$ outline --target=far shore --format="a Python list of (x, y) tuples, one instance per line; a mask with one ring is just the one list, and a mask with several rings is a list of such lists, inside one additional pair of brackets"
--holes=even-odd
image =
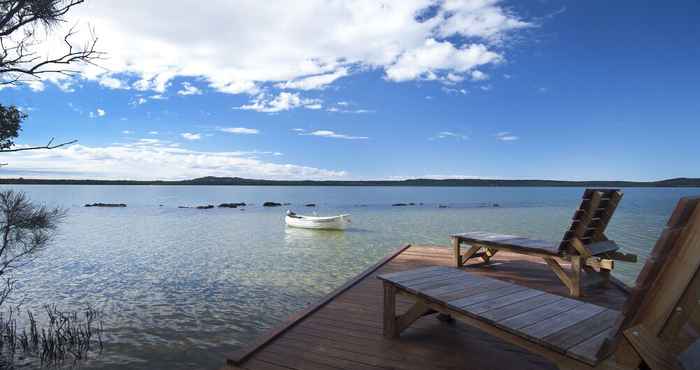
[(700, 187), (700, 178), (678, 178), (653, 181), (583, 181), (549, 180), (485, 179), (417, 179), (395, 180), (271, 180), (249, 179), (234, 177), (204, 177), (195, 179), (171, 181), (105, 180), (77, 179), (39, 179), (17, 178), (0, 178), (0, 185), (173, 185), (205, 185), (228, 186), (360, 186), (433, 187), (605, 187), (609, 188), (658, 187)]

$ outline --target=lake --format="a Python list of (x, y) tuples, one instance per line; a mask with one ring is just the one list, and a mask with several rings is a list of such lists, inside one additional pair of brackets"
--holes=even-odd
[[(325, 295), (404, 243), (448, 245), (449, 234), (473, 230), (513, 233), (543, 239), (560, 240), (580, 199), (582, 188), (317, 187), (149, 186), (27, 186), (0, 186), (26, 192), (33, 201), (65, 207), (69, 212), (52, 245), (15, 275), (19, 281), (14, 299), (23, 301), (22, 308), (39, 309), (46, 303), (54, 303), (61, 309), (80, 309), (89, 303), (104, 313), (105, 347), (102, 356), (84, 363), (83, 368), (185, 369), (222, 367), (227, 354), (282, 321), (289, 315)], [(641, 263), (616, 265), (615, 276), (632, 283), (679, 197), (700, 194), (700, 189), (625, 189), (625, 195), (609, 227), (608, 236), (622, 245), (624, 251), (639, 254)], [(344, 232), (286, 229), (283, 212), (288, 208), (303, 214), (315, 211), (320, 215), (352, 213), (352, 228)], [(241, 202), (252, 204), (242, 209), (186, 209), (177, 207), (224, 203)], [(95, 202), (128, 203), (128, 208), (86, 208), (82, 205)], [(263, 201), (290, 202), (288, 207), (262, 208)], [(417, 206), (391, 207), (398, 202), (415, 202)], [(317, 208), (304, 208), (305, 203), (317, 203)]]

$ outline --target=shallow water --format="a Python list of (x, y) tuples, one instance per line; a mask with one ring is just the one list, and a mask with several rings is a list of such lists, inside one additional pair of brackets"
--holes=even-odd
[[(318, 299), (404, 243), (447, 245), (449, 233), (478, 230), (519, 234), (544, 239), (559, 240), (580, 200), (581, 188), (449, 188), (361, 187), (49, 186), (1, 186), (24, 191), (35, 201), (68, 208), (68, 215), (52, 245), (18, 273), (17, 299), (23, 299), (23, 307), (37, 309), (46, 303), (55, 303), (62, 309), (78, 309), (89, 303), (105, 313), (106, 346), (102, 356), (83, 364), (83, 368), (104, 368), (181, 369), (221, 367), (226, 354), (283, 320), (291, 313)], [(606, 233), (628, 252), (639, 254), (642, 263), (680, 196), (700, 194), (700, 189), (628, 189)], [(344, 232), (287, 229), (283, 222), (285, 208), (261, 208), (263, 201), (290, 202), (297, 213), (352, 214), (352, 228)], [(219, 204), (225, 202), (245, 202), (253, 205), (240, 209), (179, 209), (183, 205)], [(632, 283), (642, 264), (617, 264), (615, 276)], [(128, 208), (83, 208), (82, 204), (97, 202), (128, 203)], [(391, 207), (398, 202), (423, 203), (412, 207)], [(315, 210), (302, 207), (304, 203), (317, 203)], [(450, 208), (437, 208), (440, 203)]]

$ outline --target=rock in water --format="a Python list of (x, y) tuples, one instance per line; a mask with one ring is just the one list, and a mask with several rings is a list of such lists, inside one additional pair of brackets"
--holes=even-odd
[(196, 209), (210, 209), (214, 208), (214, 205), (204, 205), (200, 206), (197, 206)]
[(263, 205), (263, 207), (278, 207), (283, 205), (281, 203), (273, 202), (264, 202)]
[(239, 203), (222, 203), (218, 205), (218, 207), (223, 208), (235, 208), (247, 206), (245, 202), (241, 202)]
[(304, 205), (306, 206), (304, 207), (316, 207), (316, 204), (314, 203), (309, 203)]
[(83, 206), (88, 207), (127, 207), (127, 205), (122, 203), (93, 203), (91, 204), (86, 204)]

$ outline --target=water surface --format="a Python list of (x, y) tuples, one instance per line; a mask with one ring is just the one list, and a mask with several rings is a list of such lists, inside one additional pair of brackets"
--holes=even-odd
[[(582, 188), (453, 188), (407, 187), (243, 187), (221, 186), (32, 186), (1, 186), (26, 192), (35, 201), (68, 208), (68, 214), (53, 245), (20, 271), (17, 299), (24, 299), (24, 308), (37, 308), (53, 302), (63, 309), (80, 308), (88, 302), (105, 313), (106, 347), (102, 356), (83, 365), (87, 368), (191, 369), (221, 367), (227, 354), (346, 281), (404, 243), (448, 245), (448, 234), (476, 230), (519, 234), (542, 239), (560, 240), (580, 199)], [(700, 193), (700, 189), (654, 189), (628, 189), (609, 227), (608, 236), (644, 260), (679, 197)], [(353, 227), (345, 232), (287, 229), (283, 222), (285, 208), (301, 213), (313, 211), (302, 206), (307, 203), (317, 203), (316, 212), (323, 215), (352, 213)], [(196, 210), (177, 207), (242, 201), (253, 205), (243, 209)], [(617, 264), (615, 275), (626, 282), (633, 282), (641, 264)], [(97, 202), (128, 203), (128, 208), (84, 208), (83, 204)], [(278, 208), (261, 208), (263, 201), (290, 202), (290, 207)], [(416, 207), (391, 207), (397, 202), (416, 202)]]

